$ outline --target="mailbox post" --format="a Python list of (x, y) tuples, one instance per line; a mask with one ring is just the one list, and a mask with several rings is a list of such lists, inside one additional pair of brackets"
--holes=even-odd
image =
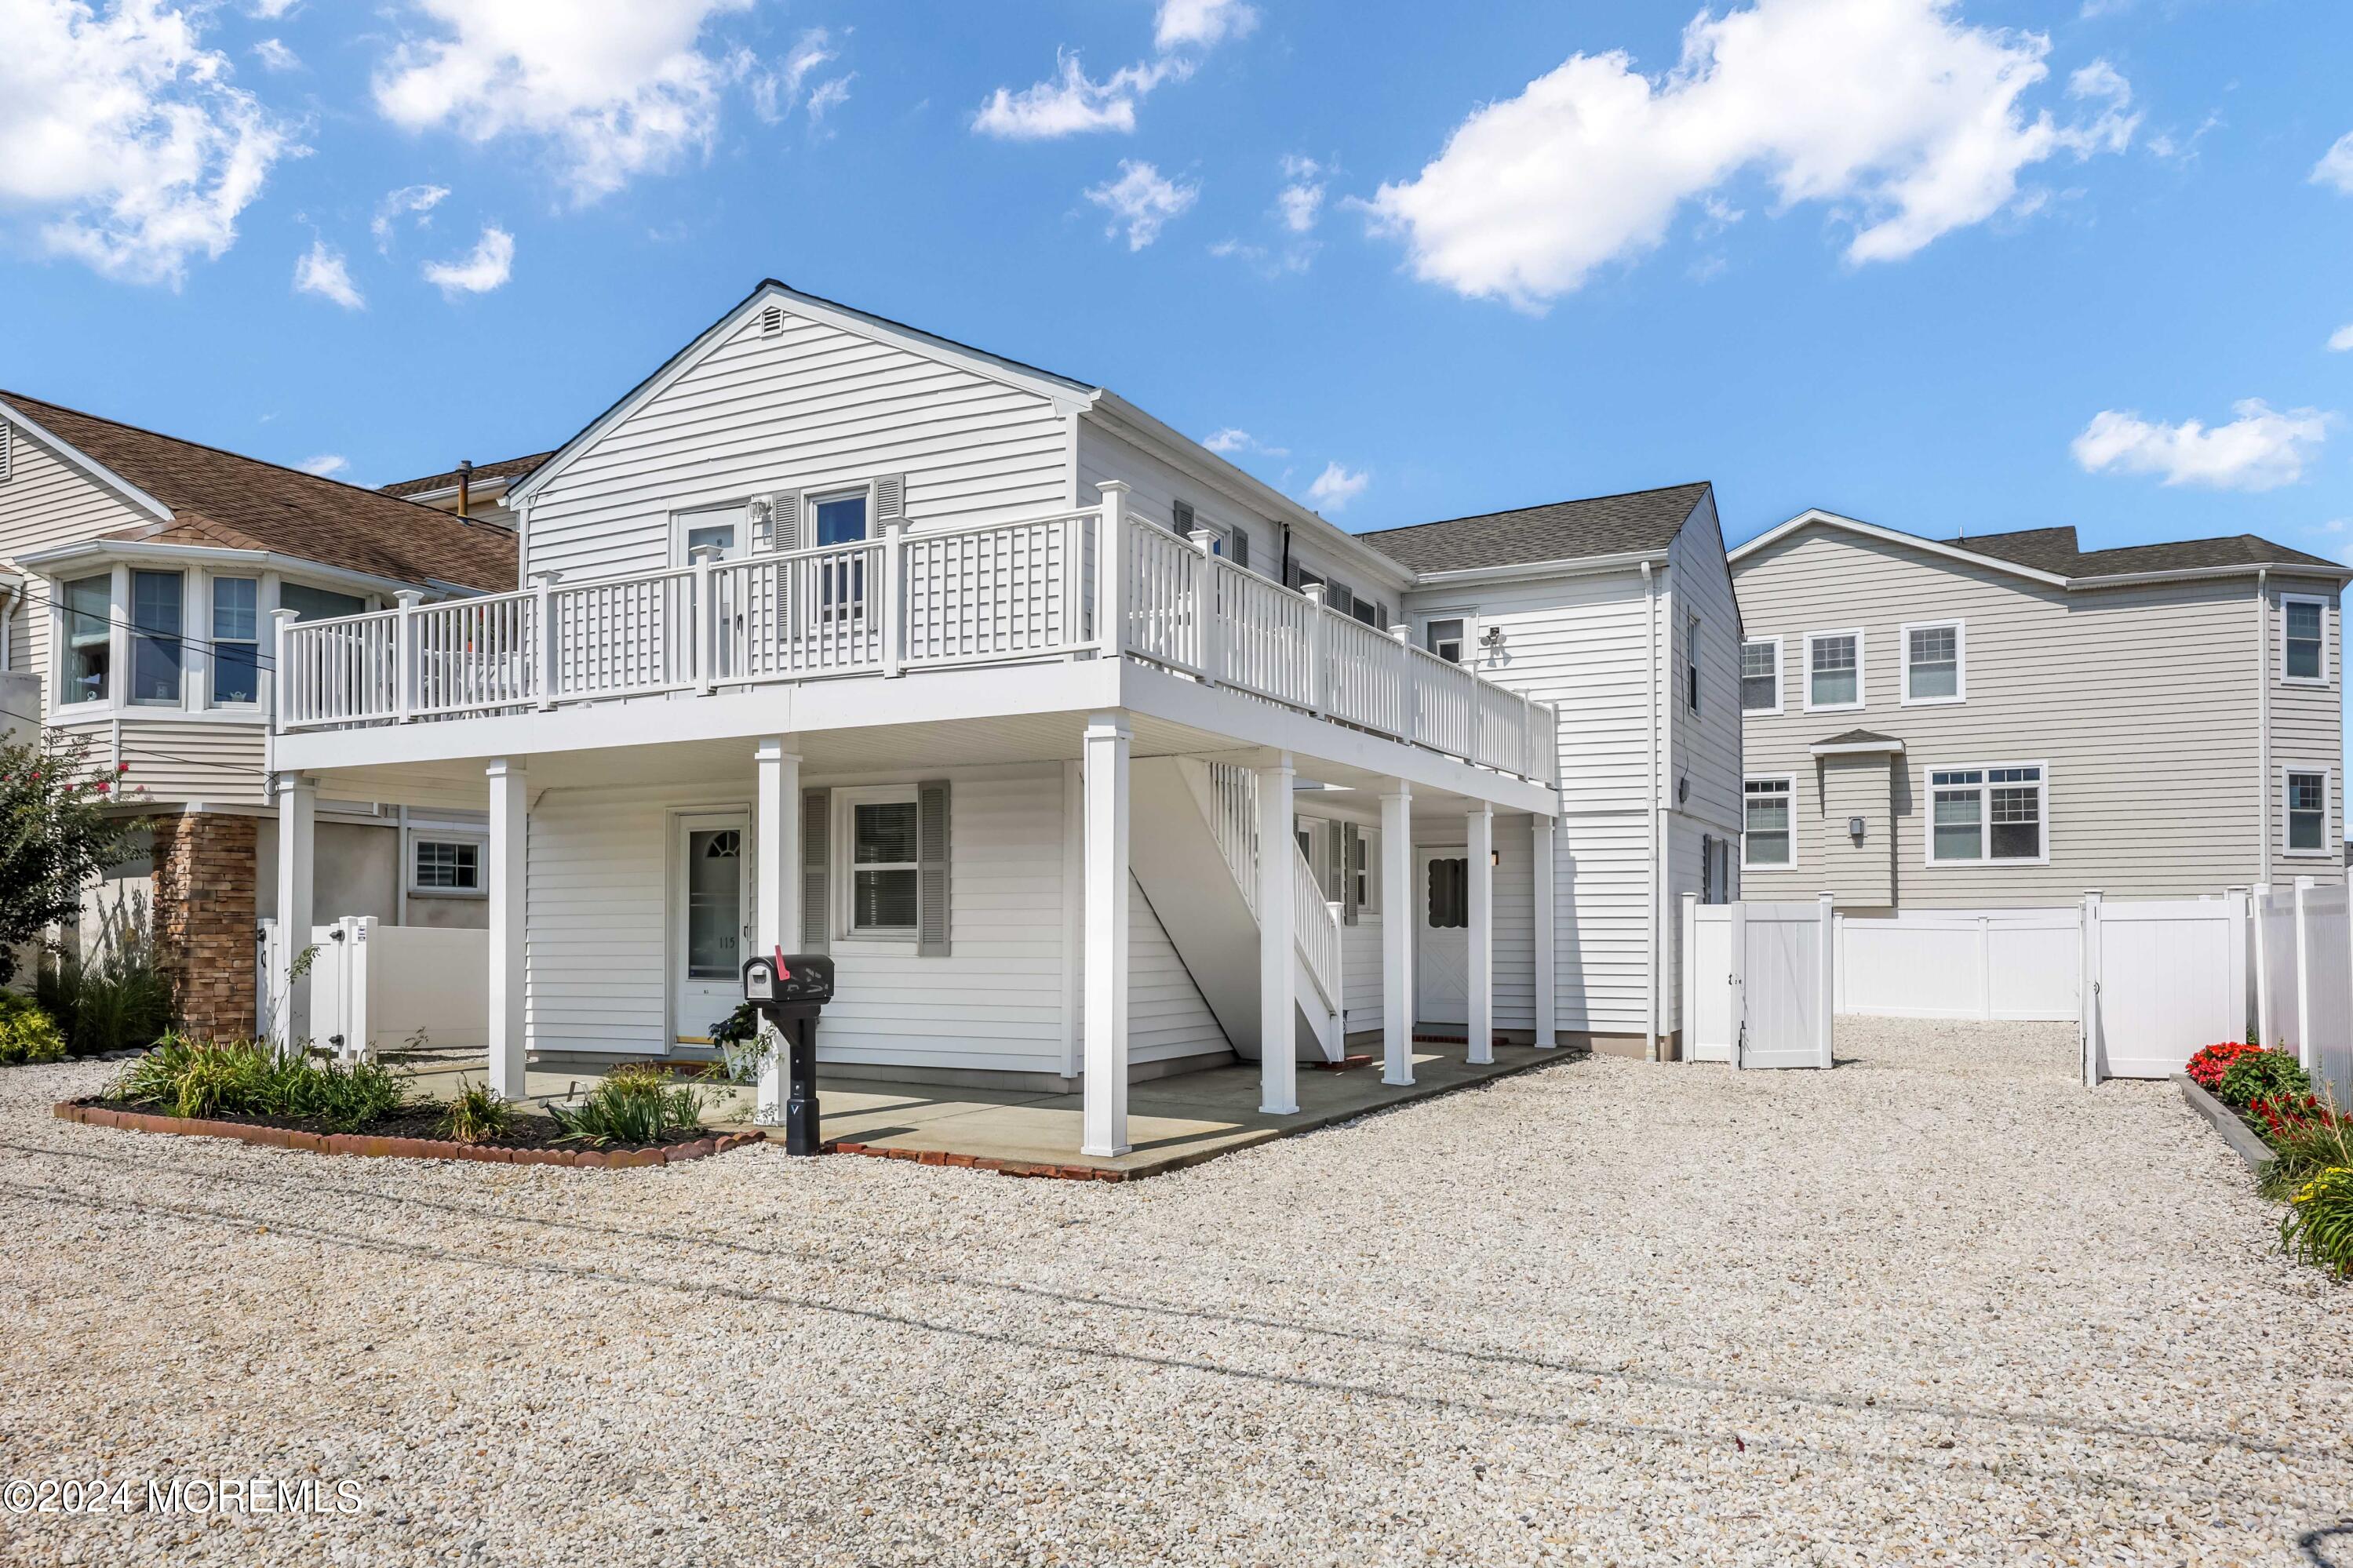
[(821, 1152), (820, 1116), (815, 1080), (814, 1033), (818, 1015), (834, 994), (835, 971), (831, 958), (819, 954), (786, 955), (780, 950), (770, 956), (749, 959), (743, 967), (744, 996), (782, 1037), (788, 1061), (788, 1095), (782, 1116), (789, 1155), (816, 1155)]

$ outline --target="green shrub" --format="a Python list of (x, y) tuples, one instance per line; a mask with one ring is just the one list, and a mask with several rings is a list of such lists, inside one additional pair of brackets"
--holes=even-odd
[(135, 928), (126, 928), (89, 962), (67, 958), (41, 972), (36, 992), (43, 1007), (57, 1020), (71, 1054), (84, 1057), (111, 1050), (144, 1048), (155, 1043), (170, 1028), (175, 1009), (172, 981), (160, 963), (150, 936)]
[(448, 1104), (441, 1125), (445, 1135), (459, 1142), (474, 1143), (506, 1134), (512, 1121), (512, 1108), (482, 1083), (470, 1081)]
[(2222, 1076), (2217, 1093), (2227, 1104), (2244, 1109), (2256, 1101), (2284, 1098), (2299, 1100), (2312, 1092), (2308, 1077), (2291, 1054), (2268, 1049), (2246, 1054), (2232, 1061)]
[(2332, 1167), (2317, 1173), (2291, 1198), (2288, 1215), (2282, 1221), (2280, 1234), (2282, 1247), (2292, 1256), (2315, 1265), (2341, 1279), (2353, 1277), (2353, 1167)]
[(404, 1095), (400, 1079), (381, 1063), (364, 1062), (346, 1067), (301, 1056), (279, 1056), (268, 1045), (250, 1042), (201, 1042), (173, 1036), (128, 1068), (116, 1080), (112, 1092), (120, 1099), (159, 1105), (175, 1115), (195, 1118), (241, 1115), (313, 1123), (336, 1131), (348, 1131), (382, 1120), (398, 1110)]
[(47, 1015), (33, 1003), (15, 994), (0, 990), (0, 1066), (61, 1060), (67, 1054), (66, 1039)]
[(557, 1142), (647, 1145), (701, 1127), (704, 1105), (703, 1091), (691, 1086), (675, 1086), (659, 1071), (647, 1067), (627, 1067), (615, 1070), (574, 1107), (551, 1104), (548, 1109), (561, 1131)]
[(2264, 1196), (2284, 1202), (2321, 1171), (2334, 1167), (2353, 1167), (2353, 1115), (2337, 1110), (2325, 1085), (2320, 1095), (2298, 1100), (2258, 1100), (2252, 1108), (2253, 1117), (2262, 1121), (2258, 1130), (2275, 1157), (2263, 1172), (2260, 1187)]

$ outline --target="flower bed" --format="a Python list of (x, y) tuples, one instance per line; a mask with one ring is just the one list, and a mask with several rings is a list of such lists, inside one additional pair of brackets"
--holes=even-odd
[(2340, 1110), (2323, 1094), (2315, 1095), (2309, 1077), (2291, 1055), (2250, 1044), (2226, 1043), (2200, 1049), (2186, 1067), (2186, 1075), (2239, 1118), (2273, 1153), (2260, 1181), (2264, 1195), (2289, 1204), (2279, 1228), (2283, 1250), (2343, 1279), (2353, 1278), (2353, 1115)]

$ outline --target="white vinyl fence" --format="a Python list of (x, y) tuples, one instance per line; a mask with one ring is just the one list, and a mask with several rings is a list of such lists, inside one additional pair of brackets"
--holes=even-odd
[(1684, 1055), (1690, 1060), (1727, 1062), (1741, 1069), (1831, 1067), (1835, 992), (1836, 949), (1831, 902), (1827, 894), (1814, 903), (1734, 903), (1702, 906), (1694, 893), (1683, 897)]
[(2326, 1082), (2339, 1107), (2353, 1107), (2353, 918), (2348, 918), (2348, 885), (2306, 877), (2289, 887), (2259, 889), (2255, 900), (2256, 1026), (2262, 1044), (2293, 1051), (2317, 1084)]
[[(386, 924), (370, 917), (351, 917), (312, 929), (314, 953), (310, 973), (312, 1041), (346, 1060), (370, 1057), (421, 1036), (426, 1045), (488, 1049), (488, 932)], [(269, 992), (270, 956), (280, 938), (275, 920), (265, 919), (259, 956), (262, 964), (258, 1031), (274, 1037), (283, 1002)]]
[(1888, 1016), (2076, 1021), (2080, 1015), (2082, 910), (2075, 906), (1993, 910), (1909, 911), (1888, 917), (1836, 917), (1837, 1013)]
[(2249, 990), (2249, 900), (2246, 892), (2234, 890), (2219, 899), (2109, 901), (2089, 894), (2084, 906), (2082, 1072), (2087, 1087), (2107, 1078), (2164, 1078), (2181, 1071), (2190, 1056), (2209, 1044), (2242, 1038), (2247, 1026)]

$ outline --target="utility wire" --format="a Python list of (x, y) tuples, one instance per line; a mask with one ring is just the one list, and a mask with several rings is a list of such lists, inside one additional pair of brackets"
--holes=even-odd
[[(185, 766), (248, 773), (265, 779), (274, 777), (269, 770), (255, 768), (248, 765), (217, 759), (195, 759), (155, 751), (142, 746), (124, 744), (113, 748), (120, 753), (135, 753), (145, 758), (179, 763)], [(0, 711), (34, 725), (37, 732), (44, 732), (57, 723), (11, 708), (0, 707)]]
[[(172, 633), (114, 616), (111, 608), (107, 614), (78, 609), (28, 585), (17, 590), (17, 596), (27, 604), (37, 602), (52, 609), (61, 609), (68, 616), (89, 620), (100, 620), (111, 626), (121, 626), (139, 637), (198, 646), (209, 649), (225, 647), (252, 649), (256, 668), (276, 668), (275, 655), (263, 655), (258, 635), (254, 641), (223, 640), (198, 637), (186, 633)], [(260, 627), (257, 610), (257, 634)]]

